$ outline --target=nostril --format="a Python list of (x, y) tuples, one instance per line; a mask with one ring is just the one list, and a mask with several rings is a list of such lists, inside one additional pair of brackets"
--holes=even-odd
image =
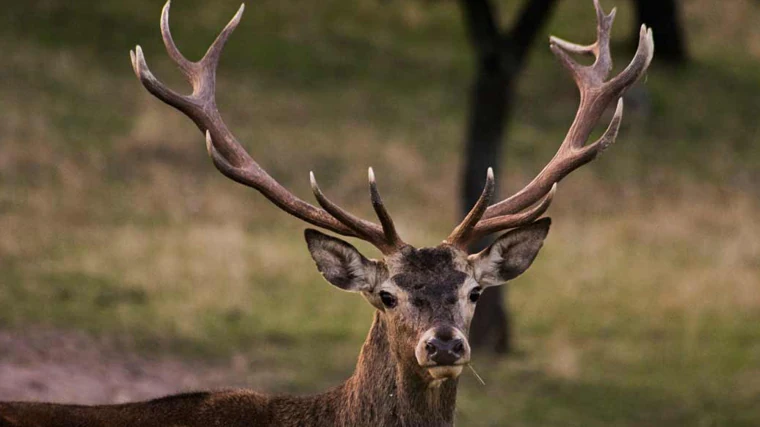
[(434, 355), (437, 351), (437, 348), (431, 343), (429, 342), (425, 344), (425, 349), (429, 356), (430, 356)]
[(461, 355), (463, 354), (465, 349), (463, 340), (459, 339), (457, 340), (456, 340), (452, 347), (452, 352)]

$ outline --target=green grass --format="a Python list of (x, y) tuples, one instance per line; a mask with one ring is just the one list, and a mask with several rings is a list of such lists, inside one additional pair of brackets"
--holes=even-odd
[[(188, 120), (148, 95), (133, 77), (126, 52), (140, 42), (155, 73), (178, 88), (186, 87), (163, 53), (158, 30), (159, 4), (105, 0), (95, 3), (31, 1), (8, 4), (0, 21), (0, 41), (6, 64), (0, 71), (0, 126), (0, 326), (19, 329), (40, 325), (119, 337), (139, 351), (169, 353), (188, 358), (225, 358), (242, 351), (257, 368), (279, 373), (269, 391), (316, 392), (348, 376), (371, 319), (371, 309), (361, 298), (336, 291), (318, 276), (301, 238), (303, 225), (277, 211), (258, 195), (219, 176), (205, 156), (202, 138)], [(684, 5), (694, 61), (687, 69), (667, 70), (655, 64), (639, 92), (649, 99), (649, 108), (628, 108), (619, 140), (603, 157), (565, 181), (551, 211), (556, 223), (536, 266), (509, 287), (520, 354), (505, 361), (476, 356), (474, 363), (487, 386), (465, 376), (458, 409), (460, 425), (528, 426), (753, 425), (760, 423), (760, 293), (760, 210), (757, 203), (759, 170), (760, 41), (753, 29), (760, 16), (756, 7), (738, 4), (715, 10), (709, 1), (698, 0)], [(265, 168), (297, 194), (308, 199), (307, 171), (314, 170), (326, 191), (356, 212), (371, 216), (364, 178), (372, 165), (403, 236), (416, 245), (437, 243), (457, 220), (456, 192), (471, 59), (454, 2), (396, 2), (332, 0), (310, 4), (264, 1), (249, 4), (243, 21), (227, 47), (220, 69), (219, 104), (231, 127)], [(523, 184), (551, 157), (569, 124), (577, 103), (575, 88), (540, 42), (521, 81), (505, 158), (506, 192)], [(198, 57), (236, 9), (236, 2), (174, 1), (172, 12), (173, 33), (189, 57)], [(591, 2), (562, 2), (546, 32), (582, 42), (593, 37)], [(631, 12), (628, 2), (621, 2), (614, 46), (619, 66), (630, 56), (624, 44)], [(504, 5), (505, 20), (515, 6)]]

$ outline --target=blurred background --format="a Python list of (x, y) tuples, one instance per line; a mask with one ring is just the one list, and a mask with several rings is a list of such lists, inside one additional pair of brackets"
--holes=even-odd
[[(373, 315), (363, 298), (340, 292), (321, 280), (302, 239), (303, 224), (274, 208), (258, 194), (219, 175), (207, 157), (202, 136), (187, 118), (146, 93), (132, 72), (127, 52), (139, 42), (154, 73), (176, 89), (187, 87), (162, 47), (158, 25), (162, 0), (76, 2), (31, 0), (2, 3), (0, 92), (0, 399), (36, 399), (85, 403), (122, 402), (192, 389), (244, 386), (271, 392), (316, 393), (349, 377)], [(473, 362), (486, 384), (466, 373), (460, 381), (457, 417), (462, 426), (760, 425), (760, 26), (760, 3), (749, 1), (682, 0), (669, 12), (655, 11), (656, 58), (647, 76), (630, 92), (619, 140), (598, 159), (564, 180), (549, 213), (555, 220), (546, 245), (532, 268), (498, 297), (512, 322), (475, 353)], [(549, 33), (584, 44), (595, 40), (595, 17), (591, 0), (521, 1), (326, 0), (321, 2), (259, 0), (249, 3), (243, 21), (225, 49), (219, 72), (218, 103), (227, 123), (261, 165), (298, 196), (311, 201), (307, 171), (314, 170), (326, 194), (358, 214), (373, 217), (366, 189), (366, 168), (373, 165), (387, 203), (405, 240), (417, 246), (437, 245), (460, 219), (466, 171), (496, 167), (503, 196), (524, 186), (555, 153), (578, 107), (576, 86), (548, 51)], [(171, 29), (180, 48), (191, 60), (199, 57), (239, 7), (238, 0), (174, 0)], [(604, 8), (619, 7), (612, 45), (618, 71), (633, 55), (635, 34), (646, 0), (603, 0)], [(469, 120), (473, 111), (491, 111), (488, 121)], [(357, 244), (367, 256), (380, 256), (366, 244)]]

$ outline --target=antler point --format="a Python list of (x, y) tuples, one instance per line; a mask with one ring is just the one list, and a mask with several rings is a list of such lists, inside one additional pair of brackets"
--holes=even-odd
[[(543, 211), (539, 216), (545, 212), (551, 204), (556, 193), (558, 186), (558, 182), (555, 182), (546, 196), (542, 204), (541, 202), (539, 206), (543, 205)], [(542, 209), (540, 206), (538, 209)]]
[(241, 3), (241, 5), (236, 13), (233, 18), (232, 21), (236, 21), (239, 22), (245, 9), (245, 3)]
[(209, 155), (213, 156), (214, 148), (212, 138), (209, 130), (206, 130), (205, 134), (206, 146)]
[(368, 178), (370, 183), (373, 184), (376, 182), (375, 175), (372, 167), (369, 167), (368, 170)]
[(140, 45), (136, 45), (134, 52), (130, 51), (133, 62), (133, 67), (136, 74), (140, 77), (144, 67), (147, 67), (142, 49)]
[(310, 184), (313, 192), (317, 193), (321, 191), (320, 190), (317, 183), (314, 172), (310, 170), (309, 174), (310, 178)]
[(594, 0), (594, 5), (598, 20), (601, 21), (601, 18), (605, 17), (604, 9), (602, 7), (599, 0)]

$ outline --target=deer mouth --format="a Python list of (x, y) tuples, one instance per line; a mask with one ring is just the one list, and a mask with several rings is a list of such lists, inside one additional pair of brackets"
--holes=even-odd
[(454, 379), (458, 377), (461, 373), (463, 369), (464, 365), (460, 364), (454, 365), (438, 365), (428, 366), (427, 369), (428, 373), (432, 376), (434, 380)]

